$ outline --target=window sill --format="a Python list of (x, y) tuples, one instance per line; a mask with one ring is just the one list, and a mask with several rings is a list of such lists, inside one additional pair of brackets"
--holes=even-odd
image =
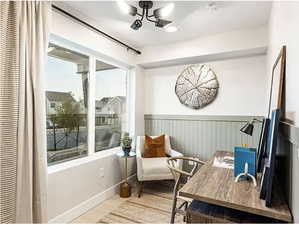
[(98, 152), (95, 153), (91, 155), (77, 159), (72, 160), (55, 165), (49, 166), (47, 167), (48, 174), (51, 174), (59, 172), (67, 169), (76, 167), (89, 162), (103, 158), (113, 155), (115, 155), (121, 151), (121, 147), (118, 147)]

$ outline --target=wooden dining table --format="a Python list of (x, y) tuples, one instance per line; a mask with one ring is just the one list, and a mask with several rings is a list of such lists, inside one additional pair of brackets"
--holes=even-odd
[(291, 212), (285, 200), (284, 195), (281, 190), (280, 185), (276, 185), (273, 189), (273, 199), (271, 207), (266, 207), (264, 200), (260, 199), (260, 181), (261, 175), (258, 173), (257, 180), (258, 185), (256, 187), (249, 180), (245, 180), (237, 182), (234, 181), (234, 173), (233, 169), (225, 168), (221, 168), (213, 166), (213, 162), (215, 157), (233, 156), (233, 152), (217, 151), (210, 160), (209, 159), (183, 187), (179, 192), (179, 195), (185, 197), (220, 206), (247, 212), (258, 215), (268, 217), (287, 222), (291, 222), (293, 221)]

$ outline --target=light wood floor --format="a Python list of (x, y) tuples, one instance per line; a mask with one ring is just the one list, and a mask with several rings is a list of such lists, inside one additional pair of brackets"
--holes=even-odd
[[(106, 223), (110, 224), (115, 223), (149, 223), (153, 224), (162, 223), (169, 223), (170, 219), (172, 200), (172, 192), (173, 182), (162, 181), (164, 182), (155, 182), (145, 183), (143, 195), (139, 198), (137, 197), (136, 188), (137, 187), (133, 187), (133, 192), (131, 198), (120, 198), (119, 195), (115, 195), (110, 199), (100, 204), (74, 220), (72, 223)], [(183, 223), (182, 217), (178, 215), (176, 218), (176, 223)]]

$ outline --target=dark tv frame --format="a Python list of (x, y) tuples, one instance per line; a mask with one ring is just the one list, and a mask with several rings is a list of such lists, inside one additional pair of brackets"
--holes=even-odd
[(267, 140), (269, 128), (270, 123), (270, 119), (268, 118), (264, 118), (262, 124), (262, 128), (261, 130), (259, 142), (257, 154), (257, 164), (256, 162), (257, 168), (257, 173), (260, 173), (264, 167), (265, 160), (267, 157)]
[(272, 200), (273, 180), (274, 180), (275, 168), (276, 155), (277, 149), (278, 131), (280, 119), (280, 109), (276, 109), (272, 111), (272, 115), (270, 124), (268, 137), (267, 142), (267, 158), (264, 166), (262, 180), (260, 198), (265, 200), (266, 207), (271, 207)]
[[(283, 89), (285, 76), (286, 60), (286, 47), (284, 44), (281, 49), (277, 58), (276, 59), (274, 64), (272, 68), (271, 81), (271, 85), (269, 102), (268, 111), (268, 119), (270, 116), (270, 114), (272, 110), (279, 109), (283, 109), (281, 112), (281, 117), (284, 118), (284, 110), (282, 107), (284, 103), (282, 97), (283, 99)], [(276, 106), (275, 108), (271, 108), (271, 104), (273, 100), (272, 98), (273, 92), (273, 85), (275, 72), (276, 68), (279, 64), (278, 64), (280, 61), (280, 65), (279, 84), (279, 89), (278, 89), (276, 94), (278, 99), (277, 98)]]

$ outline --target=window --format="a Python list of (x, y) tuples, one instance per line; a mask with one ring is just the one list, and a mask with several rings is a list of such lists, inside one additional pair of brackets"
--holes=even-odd
[[(122, 133), (128, 130), (127, 94), (127, 69), (120, 68), (115, 65), (102, 61), (96, 59), (94, 52), (81, 46), (76, 46), (72, 43), (54, 37), (53, 41), (56, 41), (63, 44), (50, 43), (48, 49), (48, 56), (45, 70), (46, 74), (45, 84), (46, 88), (46, 108), (47, 118), (46, 122), (47, 136), (47, 157), (49, 166), (77, 159), (99, 151), (111, 149), (120, 146)], [(73, 45), (74, 49), (66, 47)]]
[(87, 122), (87, 108), (88, 96), (87, 98), (88, 89), (89, 57), (84, 55), (50, 43), (48, 50), (48, 54), (46, 68), (46, 89), (47, 137), (47, 152), (48, 164), (51, 165), (86, 156), (88, 151), (87, 140), (88, 135)]
[(116, 67), (97, 60), (96, 62), (95, 83), (95, 147), (95, 151), (99, 151), (108, 149), (120, 146), (120, 141), (122, 132), (126, 129), (127, 118), (126, 107), (126, 70), (121, 69)]

